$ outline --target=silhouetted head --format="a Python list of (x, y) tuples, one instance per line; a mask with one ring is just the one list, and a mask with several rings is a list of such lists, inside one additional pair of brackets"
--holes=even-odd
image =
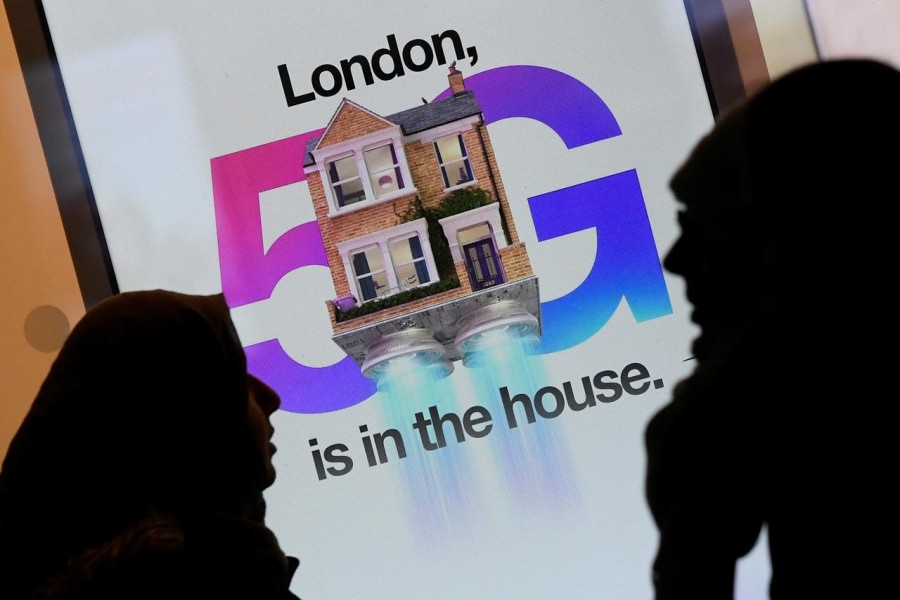
[(891, 277), (885, 269), (894, 233), (888, 211), (900, 198), (900, 177), (897, 148), (900, 131), (900, 72), (889, 66), (867, 59), (825, 61), (805, 66), (788, 73), (722, 116), (710, 133), (701, 140), (671, 180), (671, 188), (684, 207), (679, 217), (683, 232), (665, 258), (664, 268), (685, 278), (688, 299), (694, 307), (693, 320), (702, 330), (693, 351), (701, 362), (722, 340), (769, 321), (801, 332), (809, 328), (844, 328), (860, 312), (878, 315), (879, 297), (888, 292)]
[(38, 571), (60, 567), (57, 562), (113, 535), (150, 511), (162, 511), (180, 519), (198, 511), (218, 511), (262, 521), (264, 510), (262, 491), (274, 481), (270, 416), (279, 406), (278, 394), (247, 372), (246, 357), (222, 295), (197, 296), (157, 290), (122, 293), (97, 305), (77, 323), (54, 362), (30, 410), (10, 446), (0, 474), (0, 557), (20, 556), (37, 563), (21, 567)]

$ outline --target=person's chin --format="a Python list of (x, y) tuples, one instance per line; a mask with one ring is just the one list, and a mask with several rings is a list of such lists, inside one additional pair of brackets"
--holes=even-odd
[(264, 484), (264, 488), (267, 488), (273, 485), (276, 479), (276, 472), (275, 468), (270, 466), (266, 471)]

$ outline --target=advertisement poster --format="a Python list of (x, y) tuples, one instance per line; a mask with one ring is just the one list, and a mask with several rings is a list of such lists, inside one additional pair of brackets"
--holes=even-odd
[[(679, 232), (668, 179), (713, 119), (684, 5), (666, 0), (585, 2), (334, 2), (143, 1), (45, 0), (44, 7), (119, 289), (167, 288), (190, 293), (225, 292), (252, 370), (280, 393), (283, 407), (274, 415), (277, 481), (267, 492), (268, 519), (287, 553), (302, 560), (291, 588), (304, 599), (649, 598), (657, 535), (643, 496), (645, 424), (693, 367), (689, 346), (696, 333), (680, 279), (662, 271), (661, 260)], [(766, 588), (764, 573), (739, 579), (746, 598)]]

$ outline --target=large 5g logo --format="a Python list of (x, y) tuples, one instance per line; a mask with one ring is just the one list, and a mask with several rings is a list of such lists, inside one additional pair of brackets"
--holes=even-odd
[[(541, 304), (544, 330), (540, 348), (545, 353), (568, 349), (586, 340), (603, 327), (624, 298), (638, 323), (669, 314), (672, 310), (636, 171), (628, 170), (527, 199), (539, 242), (585, 230), (593, 230), (597, 237), (597, 253), (587, 279), (567, 295)], [(213, 159), (211, 165), (223, 291), (232, 308), (268, 299), (280, 279), (293, 270), (316, 265), (328, 267), (324, 247), (315, 221), (300, 225), (283, 234), (266, 253), (263, 249), (259, 193), (306, 180), (301, 161), (307, 140), (322, 134), (321, 129)], [(465, 84), (478, 96), (487, 124), (512, 117), (532, 118), (550, 127), (570, 149), (621, 135), (620, 127), (604, 102), (589, 87), (563, 73), (539, 66), (508, 66), (469, 76)], [(282, 397), (282, 408), (292, 412), (315, 413), (339, 410), (361, 402), (375, 393), (374, 383), (363, 375), (349, 356), (329, 367), (314, 368), (296, 363), (283, 349), (276, 338), (247, 348), (249, 369), (272, 384)], [(436, 99), (448, 96), (448, 89)]]

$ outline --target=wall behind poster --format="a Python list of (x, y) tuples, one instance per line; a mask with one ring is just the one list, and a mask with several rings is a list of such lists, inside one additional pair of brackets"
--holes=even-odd
[(82, 316), (84, 309), (46, 164), (43, 156), (22, 74), (10, 33), (9, 24), (5, 13), (0, 16), (0, 130), (3, 142), (0, 146), (0, 267), (3, 279), (0, 294), (0, 379), (4, 391), (0, 406), (0, 460), (5, 455), (9, 442), (17, 429), (70, 326)]
[(900, 68), (900, 4), (883, 0), (881, 2), (849, 3), (838, 0), (807, 0), (807, 5), (814, 34), (822, 56), (826, 58), (856, 57), (860, 56), (874, 58), (891, 64), (896, 68)]
[[(661, 256), (677, 233), (666, 179), (712, 119), (688, 28), (680, 3), (660, 2), (636, 8), (626, 1), (585, 8), (576, 3), (521, 7), (516, 14), (475, 3), (457, 3), (451, 12), (414, 3), (387, 12), (361, 3), (339, 11), (299, 9), (292, 3), (272, 3), (263, 11), (242, 8), (238, 3), (150, 4), (81, 3), (76, 13), (60, 1), (45, 4), (121, 290), (162, 287), (200, 293), (220, 291), (222, 278), (210, 161), (325, 127), (343, 95), (377, 113), (389, 114), (437, 96), (447, 85), (445, 65), (295, 107), (286, 106), (275, 66), (289, 64), (301, 88), (314, 66), (378, 50), (392, 33), (400, 43), (453, 29), (478, 50), (479, 62), (458, 61), (466, 77), (513, 65), (537, 65), (564, 73), (589, 87), (610, 108), (623, 135), (570, 150), (545, 126), (527, 118), (494, 122), (489, 129), (517, 224), (541, 283), (542, 301), (565, 298), (584, 282), (603, 243), (589, 228), (548, 242), (537, 240), (527, 199), (628, 170), (636, 171), (656, 249)], [(278, 484), (269, 492), (270, 518), (288, 550), (303, 559), (294, 587), (302, 597), (323, 598), (365, 594), (370, 597), (500, 597), (647, 597), (655, 534), (642, 500), (642, 427), (667, 396), (669, 387), (690, 370), (688, 345), (694, 334), (678, 279), (666, 278), (671, 314), (638, 322), (626, 301), (584, 341), (560, 351), (541, 355), (518, 376), (500, 381), (512, 393), (534, 394), (533, 384), (580, 389), (582, 378), (640, 363), (663, 386), (510, 431), (496, 407), (500, 389), (485, 387), (460, 367), (445, 384), (386, 412), (378, 394), (342, 411), (312, 415), (281, 411), (276, 421)], [(277, 339), (293, 362), (325, 370), (343, 357), (331, 341), (324, 301), (335, 295), (326, 269), (318, 265), (285, 273), (268, 299), (233, 307), (243, 341), (249, 346)], [(433, 405), (459, 414), (476, 405), (490, 409), (495, 429), (488, 435), (426, 454), (410, 426), (414, 414)], [(264, 247), (312, 219), (308, 189), (301, 183), (265, 190), (258, 198)], [(389, 426), (402, 432), (409, 456), (372, 467), (366, 466), (364, 438)], [(313, 459), (313, 438), (320, 448), (343, 442), (356, 463), (349, 473), (318, 480)], [(755, 573), (746, 584), (748, 595), (764, 588), (765, 576)]]

